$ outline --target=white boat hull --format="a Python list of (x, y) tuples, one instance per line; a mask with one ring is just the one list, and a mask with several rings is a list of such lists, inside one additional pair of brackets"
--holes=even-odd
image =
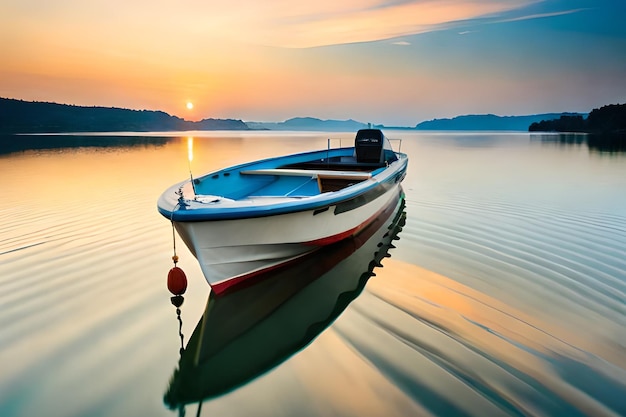
[(357, 234), (364, 227), (373, 221), (388, 206), (397, 202), (400, 190), (400, 182), (393, 184), (383, 193), (367, 203), (339, 213), (334, 205), (323, 211), (310, 210), (272, 216), (216, 221), (174, 222), (177, 231), (197, 259), (208, 282), (216, 293), (220, 293), (241, 282), (249, 279), (270, 269), (279, 267), (323, 246)]

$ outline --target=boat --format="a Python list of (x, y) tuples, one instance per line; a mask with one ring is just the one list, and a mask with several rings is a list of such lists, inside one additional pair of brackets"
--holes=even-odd
[(354, 146), (331, 148), (264, 159), (225, 168), (172, 185), (160, 197), (157, 204), (159, 212), (172, 223), (177, 232), (199, 263), (204, 276), (214, 292), (219, 294), (257, 277), (265, 271), (283, 267), (303, 256), (331, 244), (356, 235), (379, 215), (397, 195), (407, 170), (408, 156), (393, 149), (389, 140), (380, 129), (361, 129), (356, 134)]
[(278, 366), (310, 344), (341, 315), (344, 310), (361, 294), (366, 285), (389, 254), (405, 223), (404, 196), (401, 190), (383, 211), (358, 236), (344, 239), (305, 256), (281, 271), (268, 271), (262, 274), (264, 278), (244, 288), (221, 295), (210, 292), (205, 308), (185, 348), (181, 350), (180, 358), (164, 396), (164, 402), (170, 409), (180, 409), (186, 405), (216, 398), (245, 385)]

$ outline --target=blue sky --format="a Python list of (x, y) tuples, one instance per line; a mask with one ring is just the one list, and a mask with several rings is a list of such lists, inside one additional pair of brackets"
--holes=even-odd
[(231, 0), (173, 2), (138, 0), (134, 2), (59, 0), (43, 4), (33, 0), (6, 0), (0, 4), (0, 96), (32, 100), (159, 110), (194, 120), (209, 117), (242, 119), (249, 121), (279, 121), (298, 116), (307, 116), (409, 126), (430, 119), (466, 114), (516, 115), (568, 111), (586, 112), (606, 104), (626, 103), (626, 0), (491, 0), (479, 1), (457, 0), (347, 0), (342, 2), (323, 0), (314, 2)]

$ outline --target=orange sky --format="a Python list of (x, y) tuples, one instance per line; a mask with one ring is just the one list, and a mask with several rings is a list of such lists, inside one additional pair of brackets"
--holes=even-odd
[[(180, 3), (141, 0), (132, 2), (59, 0), (44, 2), (8, 0), (0, 3), (0, 97), (78, 104), (160, 110), (192, 120), (210, 117), (243, 119), (249, 121), (279, 121), (298, 116), (344, 119), (352, 118), (365, 122), (412, 125), (426, 119), (472, 113), (525, 114), (548, 111), (588, 111), (597, 106), (626, 99), (626, 82), (620, 80), (626, 67), (624, 32), (599, 34), (582, 28), (579, 22), (605, 18), (622, 6), (616, 1), (602, 1), (603, 8), (583, 7), (585, 2), (513, 0), (471, 1), (467, 0), (343, 1), (292, 2), (283, 0), (195, 1)], [(570, 39), (581, 45), (603, 45), (593, 53), (597, 69), (571, 55)], [(591, 70), (599, 72), (598, 85), (588, 85)], [(192, 111), (185, 108), (188, 101), (195, 103)]]

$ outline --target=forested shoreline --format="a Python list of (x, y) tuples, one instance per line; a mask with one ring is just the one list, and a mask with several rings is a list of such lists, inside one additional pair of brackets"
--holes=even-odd
[(243, 121), (230, 119), (206, 119), (196, 122), (188, 121), (161, 111), (143, 110), (136, 110), (108, 107), (90, 107), (42, 102), (32, 102), (14, 99), (0, 98), (0, 134), (33, 133), (86, 132), (120, 132), (127, 131), (136, 132), (159, 131), (214, 130), (248, 130), (249, 128)]
[(611, 104), (591, 111), (586, 118), (579, 115), (564, 115), (557, 119), (549, 120), (543, 120), (539, 122), (532, 123), (529, 127), (529, 131), (534, 132), (576, 132), (609, 135), (617, 134), (619, 135), (626, 134), (626, 104)]

